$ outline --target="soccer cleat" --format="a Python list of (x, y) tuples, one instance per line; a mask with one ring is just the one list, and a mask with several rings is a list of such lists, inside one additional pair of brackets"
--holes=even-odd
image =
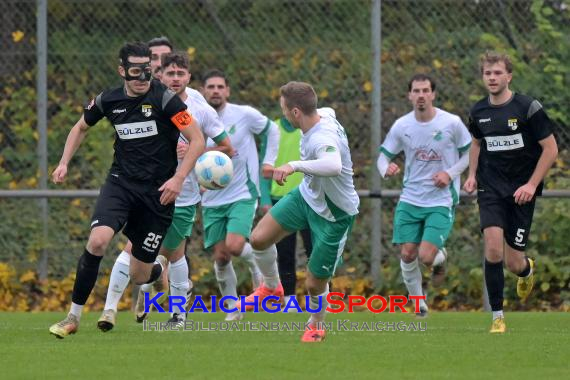
[(112, 309), (106, 309), (108, 310), (104, 310), (102, 314), (97, 323), (98, 328), (103, 332), (106, 332), (112, 330), (116, 322), (116, 311)]
[(428, 317), (428, 310), (429, 309), (420, 307), (420, 311), (416, 313), (416, 319), (424, 319)]
[(305, 331), (301, 339), (302, 342), (310, 343), (315, 342), (321, 342), (325, 340), (326, 332), (324, 329), (317, 329), (317, 327), (312, 323), (308, 325), (308, 326), (305, 330)]
[(225, 321), (239, 321), (243, 319), (244, 315), (239, 310), (227, 314), (225, 318)]
[(168, 323), (180, 328), (184, 327), (186, 319), (185, 316), (185, 314), (175, 313), (174, 313), (172, 317), (167, 321)]
[(137, 323), (141, 323), (146, 319), (152, 308), (152, 302), (149, 306), (148, 314), (144, 309), (144, 303), (145, 293), (142, 289), (142, 287), (140, 287), (138, 293), (137, 301), (135, 307), (135, 315), (136, 321)]
[(49, 332), (53, 335), (62, 340), (65, 337), (76, 333), (78, 329), (79, 325), (79, 321), (74, 314), (69, 313), (65, 319), (53, 325), (49, 328)]
[[(245, 298), (245, 300), (248, 304), (245, 308), (246, 311), (250, 311), (254, 310), (254, 306), (249, 304), (255, 302), (255, 296), (258, 296), (258, 305), (261, 307), (262, 302), (266, 297), (271, 296), (277, 296), (279, 299), (273, 302), (281, 305), (284, 295), (284, 291), (281, 283), (280, 282), (276, 289), (271, 289), (267, 288), (264, 284), (260, 285), (254, 292)], [(241, 311), (241, 302), (238, 300), (236, 303), (236, 307)]]
[(519, 297), (524, 303), (529, 296), (533, 288), (535, 279), (534, 278), (534, 260), (528, 259), (531, 270), (531, 273), (525, 277), (519, 277), (517, 283), (517, 293)]
[(504, 320), (505, 319), (501, 317), (493, 320), (492, 327), (491, 325), (490, 333), (494, 334), (497, 333), (501, 334), (506, 332), (506, 325)]
[(440, 249), (445, 257), (445, 260), (441, 263), (437, 265), (434, 265), (432, 269), (432, 274), (431, 278), (433, 286), (437, 287), (441, 286), (445, 279), (446, 273), (446, 267), (448, 254), (445, 248)]

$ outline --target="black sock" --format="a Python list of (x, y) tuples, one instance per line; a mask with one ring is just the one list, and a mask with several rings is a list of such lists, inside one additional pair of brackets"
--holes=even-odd
[(525, 259), (526, 265), (524, 270), (517, 275), (520, 277), (525, 277), (529, 275), (531, 270), (530, 263), (528, 257), (525, 256)]
[(486, 260), (485, 261), (485, 274), (484, 272), (489, 301), (492, 311), (498, 311), (503, 309), (503, 300), (504, 282), (503, 261), (492, 263)]
[(96, 256), (90, 253), (85, 249), (83, 254), (80, 258), (78, 262), (76, 274), (72, 295), (72, 302), (79, 305), (84, 305), (86, 302), (96, 282), (100, 263), (102, 259), (102, 256)]
[(151, 283), (155, 281), (159, 278), (161, 274), (163, 269), (161, 265), (159, 263), (155, 263), (152, 268), (149, 280), (146, 282), (147, 284)]

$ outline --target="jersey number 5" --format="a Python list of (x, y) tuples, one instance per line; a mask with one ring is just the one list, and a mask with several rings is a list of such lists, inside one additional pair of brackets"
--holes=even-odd
[(516, 233), (515, 242), (519, 243), (519, 244), (523, 242), (525, 230), (526, 229), (518, 228)]

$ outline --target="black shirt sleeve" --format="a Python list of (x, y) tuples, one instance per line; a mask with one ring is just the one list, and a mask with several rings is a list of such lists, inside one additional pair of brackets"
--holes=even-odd
[(477, 139), (481, 139), (484, 137), (479, 128), (475, 119), (475, 118), (471, 112), (469, 115), (468, 128), (471, 134)]
[(178, 113), (187, 109), (186, 104), (173, 92), (169, 90), (164, 92), (163, 99), (163, 109), (164, 115), (170, 119), (170, 118)]
[(542, 140), (549, 136), (553, 133), (553, 124), (548, 116), (538, 101), (534, 100), (531, 104), (529, 108), (529, 114), (528, 123), (531, 135), (538, 141)]
[(96, 124), (100, 120), (104, 117), (103, 109), (102, 104), (101, 97), (102, 99), (102, 93), (96, 97), (92, 99), (89, 103), (85, 105), (84, 110), (84, 119), (88, 126), (92, 126)]

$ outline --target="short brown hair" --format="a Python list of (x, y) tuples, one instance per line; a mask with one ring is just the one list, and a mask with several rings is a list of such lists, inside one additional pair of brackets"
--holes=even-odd
[(309, 83), (292, 81), (280, 87), (280, 94), (283, 98), (287, 109), (298, 108), (306, 115), (310, 115), (316, 112), (318, 99), (315, 91)]
[(190, 64), (189, 59), (187, 53), (183, 52), (172, 52), (168, 53), (162, 54), (161, 59), (161, 64), (162, 70), (169, 66), (174, 64), (179, 67), (183, 68), (189, 71), (190, 69)]
[(497, 64), (495, 63), (503, 62), (508, 73), (512, 73), (513, 69), (513, 65), (511, 59), (507, 54), (491, 51), (487, 51), (480, 57), (480, 71), (483, 75), (484, 65), (487, 64)]

